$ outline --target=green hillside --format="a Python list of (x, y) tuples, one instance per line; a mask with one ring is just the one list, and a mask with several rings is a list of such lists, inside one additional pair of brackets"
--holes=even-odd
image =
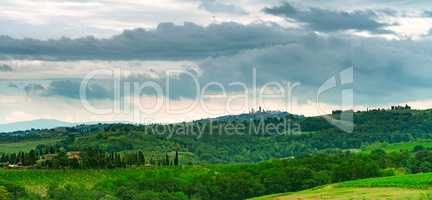
[(422, 174), (417, 174), (389, 177), (364, 179), (323, 186), (298, 192), (271, 195), (260, 197), (250, 199), (253, 200), (269, 200), (273, 199), (282, 200), (296, 200), (323, 199), (328, 200), (357, 199), (362, 200), (383, 199), (400, 199), (423, 200), (432, 199), (432, 189), (429, 188), (432, 186), (432, 173), (426, 173)]
[[(430, 181), (430, 174), (410, 175), (377, 179), (363, 179), (366, 178), (432, 172), (432, 150), (429, 145), (432, 140), (432, 112), (412, 110), (375, 110), (354, 113), (355, 127), (354, 132), (346, 133), (333, 127), (321, 117), (301, 117), (289, 116), (282, 118), (267, 118), (260, 120), (245, 121), (197, 122), (162, 125), (103, 124), (0, 134), (0, 163), (3, 167), (0, 171), (0, 197), (15, 195), (16, 199), (130, 199), (175, 200), (179, 199), (208, 200), (236, 200), (284, 192), (293, 192), (264, 198), (301, 199), (320, 198), (332, 200), (359, 197), (363, 199), (378, 199), (386, 196), (391, 199), (397, 194), (417, 199), (428, 198)], [(247, 130), (256, 126), (283, 123), (287, 121), (299, 124), (301, 131), (292, 132), (286, 127), (280, 126), (275, 129), (260, 129), (251, 134)], [(234, 134), (225, 130), (234, 126), (242, 126), (246, 128)], [(356, 182), (339, 182), (362, 179)]]
[[(187, 153), (195, 161), (211, 163), (232, 163), (257, 162), (274, 158), (297, 157), (327, 149), (358, 149), (373, 144), (380, 143), (395, 144), (384, 148), (394, 151), (400, 149), (412, 149), (417, 143), (406, 143), (416, 141), (429, 141), (432, 137), (432, 110), (373, 110), (365, 112), (354, 112), (354, 119), (355, 127), (353, 133), (346, 133), (336, 128), (320, 117), (302, 117), (290, 116), (248, 120), (205, 122), (199, 121), (195, 122), (164, 125), (157, 125), (104, 124), (80, 126), (69, 128), (45, 130), (37, 130), (4, 134), (0, 134), (0, 152), (25, 151), (39, 143), (43, 144), (49, 141), (56, 141), (56, 144), (69, 151), (79, 151), (85, 149), (97, 149), (108, 152), (134, 151), (139, 150), (146, 152), (171, 152), (177, 150)], [(285, 124), (287, 126), (278, 126), (273, 129), (265, 129), (259, 128), (268, 125)], [(231, 134), (232, 127), (245, 127)], [(427, 148), (432, 145), (428, 142), (421, 143)]]
[(0, 143), (0, 152), (5, 153), (17, 153), (21, 151), (25, 151), (23, 152), (30, 151), (31, 149), (35, 149), (38, 145), (44, 144), (42, 145), (51, 145), (61, 141), (61, 139), (51, 138), (47, 138), (49, 139), (35, 140), (25, 140), (14, 142)]
[(377, 149), (381, 149), (389, 153), (391, 152), (406, 151), (412, 151), (416, 149), (414, 148), (432, 148), (432, 140), (428, 139), (424, 139), (422, 140), (416, 140), (407, 142), (391, 143), (374, 143), (367, 146), (362, 149), (362, 150), (366, 152), (370, 152)]
[(380, 188), (336, 188), (329, 186), (320, 189), (310, 190), (295, 193), (286, 195), (280, 195), (268, 196), (259, 198), (255, 198), (252, 200), (396, 200), (400, 199), (407, 200), (428, 200), (432, 198), (432, 190), (409, 189), (403, 188), (394, 188), (390, 187)]
[(44, 170), (34, 170), (30, 169), (26, 170), (0, 169), (0, 185), (6, 184), (12, 184), (25, 189), (28, 193), (43, 196), (47, 196), (48, 191), (51, 187), (58, 188), (72, 187), (75, 190), (83, 192), (87, 192), (91, 190), (99, 191), (101, 193), (112, 194), (117, 189), (113, 186), (127, 180), (131, 183), (136, 179), (146, 177), (146, 175), (151, 175), (155, 177), (167, 177), (171, 176), (173, 179), (181, 179), (185, 181), (196, 176), (207, 173), (211, 169), (215, 170), (215, 167), (210, 168), (198, 166), (196, 167), (189, 167), (185, 169), (179, 169), (173, 168), (169, 169), (155, 168), (140, 168), (118, 169), (90, 170), (58, 170), (54, 169)]

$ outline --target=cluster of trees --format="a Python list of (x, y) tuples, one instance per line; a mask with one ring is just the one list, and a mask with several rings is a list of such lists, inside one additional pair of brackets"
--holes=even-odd
[(399, 170), (413, 172), (428, 172), (432, 169), (423, 166), (431, 166), (432, 156), (432, 150), (419, 150), (415, 152), (401, 152), (387, 153), (381, 150), (376, 150), (367, 155), (353, 154), (348, 152), (328, 151), (298, 158), (271, 160), (255, 164), (200, 166), (194, 166), (182, 168), (160, 168), (142, 172), (140, 176), (130, 177), (113, 181), (108, 193), (101, 188), (90, 190), (73, 186), (61, 187), (51, 187), (48, 192), (48, 197), (52, 199), (60, 199), (72, 194), (77, 194), (77, 199), (118, 199), (122, 200), (143, 199), (161, 200), (196, 199), (217, 200), (221, 199), (236, 200), (269, 194), (302, 190), (321, 185), (349, 180), (393, 175)]
[(79, 157), (75, 157), (72, 155), (68, 155), (65, 151), (61, 151), (52, 159), (42, 161), (39, 166), (43, 168), (62, 168), (85, 169), (101, 169), (124, 168), (142, 166), (179, 166), (179, 155), (177, 151), (174, 158), (170, 158), (167, 152), (164, 156), (152, 156), (147, 159), (142, 151), (132, 152), (112, 152), (110, 153), (99, 150), (87, 150), (85, 151), (79, 152)]
[(412, 108), (410, 106), (406, 104), (405, 106), (401, 106), (399, 105), (395, 106), (391, 106), (391, 110), (409, 110)]
[(38, 160), (38, 156), (34, 150), (32, 150), (27, 153), (23, 152), (15, 153), (8, 153), (10, 154), (5, 153), (1, 154), (0, 157), (0, 164), (5, 165), (9, 165), (9, 164), (13, 165), (17, 165), (30, 166), (35, 165), (37, 160)]
[(5, 165), (12, 165), (31, 166), (36, 165), (37, 161), (41, 159), (44, 155), (53, 154), (55, 154), (60, 151), (60, 146), (58, 145), (49, 145), (41, 144), (36, 147), (36, 148), (26, 152), (21, 151), (17, 153), (0, 153), (0, 164)]
[(152, 156), (147, 159), (142, 151), (132, 152), (107, 152), (99, 150), (91, 149), (78, 152), (67, 152), (57, 146), (52, 146), (40, 145), (34, 150), (30, 150), (29, 152), (9, 153), (4, 153), (0, 155), (0, 162), (4, 165), (32, 166), (40, 168), (46, 168), (55, 169), (62, 168), (87, 169), (122, 168), (147, 165), (150, 166), (179, 166), (179, 154), (176, 150), (174, 158), (170, 158), (167, 152), (164, 156)]

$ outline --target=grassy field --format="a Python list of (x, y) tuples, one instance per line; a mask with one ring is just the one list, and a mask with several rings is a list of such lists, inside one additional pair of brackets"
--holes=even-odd
[(254, 198), (252, 200), (308, 200), (312, 199), (315, 200), (319, 199), (326, 200), (343, 200), (348, 199), (357, 200), (375, 200), (379, 199), (388, 200), (399, 199), (422, 200), (432, 199), (432, 189), (429, 188), (432, 186), (432, 173), (426, 173), (424, 174), (418, 174), (389, 177), (365, 179), (352, 181), (320, 187), (299, 192), (291, 193), (278, 194)]
[(10, 143), (0, 143), (0, 153), (16, 153), (22, 151), (27, 152), (36, 147), (37, 145), (42, 144), (53, 144), (59, 141), (59, 139), (46, 139), (44, 140), (35, 140), (25, 141)]
[(403, 151), (411, 151), (418, 145), (422, 146), (425, 148), (432, 148), (432, 140), (419, 140), (415, 141), (399, 143), (395, 143), (391, 144), (385, 143), (376, 143), (369, 145), (362, 149), (365, 152), (370, 152), (373, 150), (378, 149), (382, 149), (387, 152), (398, 152), (402, 150)]
[(93, 187), (97, 184), (124, 174), (125, 173), (135, 173), (131, 171), (126, 171), (122, 173), (108, 173), (107, 171), (87, 170), (44, 170), (10, 170), (2, 169), (0, 172), (0, 176), (2, 181), (11, 182), (21, 186), (24, 186), (27, 191), (41, 195), (45, 195), (48, 188), (51, 184), (75, 184), (87, 187), (89, 189)]
[(411, 174), (407, 175), (397, 176), (378, 178), (363, 179), (359, 180), (345, 182), (343, 183), (337, 184), (337, 187), (396, 187), (407, 188), (426, 189), (432, 187), (432, 173), (425, 173), (421, 174)]
[(0, 169), (0, 182), (12, 183), (24, 187), (26, 191), (43, 196), (45, 196), (50, 185), (62, 186), (70, 184), (91, 189), (96, 187), (108, 191), (114, 187), (113, 183), (118, 180), (128, 180), (145, 175), (172, 176), (178, 177), (184, 180), (188, 180), (190, 177), (205, 173), (212, 169), (217, 170), (219, 166), (217, 165), (210, 166), (193, 166), (178, 168), (148, 168), (144, 167), (140, 168), (114, 169), (92, 170), (61, 170), (23, 169), (18, 170), (8, 169)]
[(259, 198), (253, 200), (266, 200), (270, 199), (279, 200), (395, 200), (399, 199), (404, 200), (408, 199), (413, 200), (428, 200), (432, 198), (432, 190), (411, 189), (386, 187), (382, 188), (334, 188), (330, 186), (327, 187), (313, 190), (309, 190), (288, 195), (280, 195), (270, 196)]

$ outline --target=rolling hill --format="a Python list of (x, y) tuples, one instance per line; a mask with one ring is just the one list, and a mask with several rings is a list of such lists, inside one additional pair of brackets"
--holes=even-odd
[(249, 199), (252, 200), (311, 200), (309, 199), (318, 200), (342, 200), (346, 199), (359, 200), (386, 199), (400, 199), (423, 200), (432, 199), (432, 189), (429, 188), (432, 186), (432, 173), (426, 173), (424, 174), (416, 174), (379, 178), (362, 179), (324, 186), (319, 187), (298, 192), (270, 195)]
[[(320, 117), (301, 117), (290, 115), (267, 115), (261, 119), (245, 120), (240, 116), (234, 117), (228, 116), (222, 120), (211, 123), (194, 122), (163, 125), (159, 124), (140, 125), (126, 124), (106, 124), (82, 125), (60, 129), (38, 130), (0, 134), (0, 143), (14, 143), (14, 149), (19, 150), (19, 143), (23, 143), (26, 150), (29, 143), (35, 144), (35, 141), (57, 141), (63, 148), (76, 151), (83, 149), (96, 148), (104, 151), (113, 152), (137, 150), (167, 152), (178, 150), (191, 154), (199, 160), (212, 163), (243, 162), (257, 162), (274, 158), (281, 158), (303, 156), (311, 153), (329, 149), (343, 149), (347, 150), (358, 149), (374, 143), (403, 143), (432, 138), (432, 110), (388, 110), (381, 109), (353, 113), (355, 126), (353, 133), (346, 133), (336, 128)], [(289, 122), (288, 126), (279, 126), (274, 129), (262, 129), (262, 125), (274, 125)], [(291, 131), (289, 126), (294, 127), (296, 124), (300, 127), (301, 131)], [(11, 148), (7, 144), (5, 149), (0, 148), (0, 152), (10, 152)], [(243, 127), (243, 129), (232, 133), (233, 127)]]

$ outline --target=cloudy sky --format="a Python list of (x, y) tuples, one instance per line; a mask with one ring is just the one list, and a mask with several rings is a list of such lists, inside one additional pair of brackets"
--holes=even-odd
[[(424, 0), (294, 0), (290, 1), (268, 0), (161, 0), (157, 1), (135, 0), (1, 0), (0, 5), (0, 111), (0, 123), (5, 123), (43, 118), (54, 119), (72, 122), (99, 121), (168, 122), (186, 121), (225, 114), (241, 113), (260, 106), (269, 110), (281, 110), (304, 115), (317, 115), (341, 108), (363, 109), (408, 103), (419, 109), (432, 108), (432, 9), (432, 2)], [(334, 78), (335, 86), (322, 92), (321, 88)], [(353, 90), (353, 105), (345, 105), (351, 97), (347, 92)]]

